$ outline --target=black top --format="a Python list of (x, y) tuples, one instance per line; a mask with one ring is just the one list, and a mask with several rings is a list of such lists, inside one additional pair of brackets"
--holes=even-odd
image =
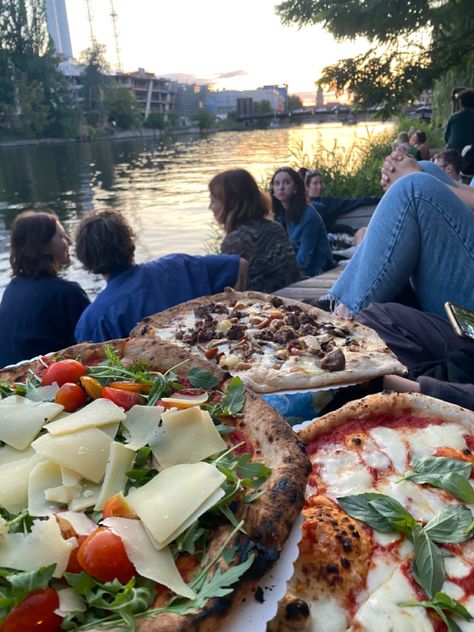
[(6, 288), (0, 306), (0, 367), (11, 364), (42, 354), (61, 349), (75, 343), (74, 328), (80, 315), (90, 302), (86, 294), (78, 284), (53, 276), (43, 276), (38, 278), (15, 277)]
[(227, 235), (221, 245), (221, 252), (228, 254), (237, 254), (248, 261), (249, 265), (248, 274), (248, 289), (258, 291), (270, 293), (276, 290), (287, 286), (299, 280), (301, 276), (296, 261), (295, 253), (285, 230), (279, 223), (265, 219), (261, 220), (254, 220), (242, 225)]

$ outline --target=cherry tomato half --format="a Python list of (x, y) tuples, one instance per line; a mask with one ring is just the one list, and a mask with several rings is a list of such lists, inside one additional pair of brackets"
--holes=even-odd
[(57, 392), (54, 399), (55, 403), (63, 405), (64, 411), (70, 413), (85, 405), (87, 401), (87, 396), (84, 390), (77, 384), (66, 382), (68, 383), (63, 384)]
[(113, 382), (108, 385), (109, 387), (130, 392), (141, 393), (148, 393), (151, 387), (148, 385), (140, 383), (128, 382)]
[(78, 546), (71, 550), (71, 551), (66, 569), (66, 572), (71, 573), (80, 573), (83, 569), (78, 560), (78, 553), (80, 545), (84, 542), (87, 536), (75, 536), (78, 542)]
[(77, 555), (77, 559), (82, 569), (88, 573), (93, 577), (101, 581), (111, 581), (116, 578), (123, 584), (127, 583), (137, 572), (127, 556), (122, 540), (110, 530), (104, 527), (99, 527), (88, 536), (79, 547)]
[(95, 378), (88, 376), (81, 376), (80, 381), (81, 385), (89, 396), (93, 399), (102, 398), (102, 392), (103, 386)]
[(0, 627), (1, 632), (53, 632), (59, 628), (62, 618), (53, 611), (59, 607), (59, 599), (56, 591), (49, 587), (48, 588), (35, 591), (29, 594), (19, 605), (12, 609), (3, 622)]
[(104, 387), (102, 393), (103, 397), (112, 401), (117, 405), (123, 408), (127, 411), (133, 406), (137, 404), (143, 403), (143, 398), (139, 393), (131, 392), (119, 389), (108, 387)]
[(81, 363), (72, 359), (65, 359), (51, 364), (46, 370), (42, 378), (42, 385), (49, 385), (56, 381), (59, 386), (61, 386), (67, 382), (76, 383), (82, 375), (86, 375), (86, 367)]
[(103, 518), (112, 517), (120, 517), (132, 519), (136, 519), (138, 516), (132, 508), (127, 502), (122, 494), (120, 493), (110, 497), (105, 503), (103, 510)]

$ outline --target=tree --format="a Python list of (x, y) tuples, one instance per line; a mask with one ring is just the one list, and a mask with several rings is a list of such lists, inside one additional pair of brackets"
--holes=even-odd
[(140, 106), (134, 94), (129, 89), (114, 82), (108, 88), (105, 99), (105, 105), (109, 120), (114, 120), (119, 128), (126, 130), (138, 127), (142, 121), (142, 116), (140, 112)]
[(163, 130), (166, 126), (166, 122), (163, 114), (156, 112), (150, 112), (150, 113), (144, 122), (144, 126), (147, 128)]
[(210, 112), (204, 109), (200, 109), (194, 118), (198, 125), (200, 130), (212, 128), (215, 123), (215, 116)]
[(265, 100), (254, 102), (253, 105), (253, 113), (256, 114), (266, 114), (271, 113), (274, 111), (271, 104), (269, 100), (263, 99)]
[(432, 87), (434, 80), (438, 79), (451, 69), (462, 65), (474, 50), (474, 3), (470, 0), (285, 0), (277, 6), (277, 12), (285, 25), (296, 23), (299, 27), (310, 24), (320, 24), (340, 41), (366, 37), (371, 45), (367, 52), (352, 58), (344, 59), (324, 69), (320, 83), (338, 91), (348, 91), (353, 94), (355, 104), (367, 106), (383, 104), (386, 115), (419, 96), (423, 90)]
[(81, 75), (82, 88), (81, 93), (82, 98), (81, 105), (84, 115), (88, 123), (94, 127), (100, 128), (104, 126), (107, 118), (105, 99), (108, 90), (112, 84), (112, 80), (108, 72), (109, 68), (105, 58), (105, 46), (97, 44), (81, 53), (80, 60), (84, 65), (84, 69)]
[(290, 112), (295, 111), (293, 110), (301, 109), (303, 106), (301, 99), (298, 95), (289, 95), (287, 101), (287, 110)]

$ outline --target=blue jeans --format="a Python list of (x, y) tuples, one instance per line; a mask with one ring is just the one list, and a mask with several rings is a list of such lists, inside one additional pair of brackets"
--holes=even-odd
[(390, 187), (378, 205), (370, 222), (365, 237), (343, 272), (331, 289), (330, 296), (347, 307), (355, 314), (372, 302), (387, 302), (393, 300), (410, 281), (419, 302), (421, 310), (446, 318), (443, 306), (445, 301), (453, 301), (474, 310), (474, 212), (437, 178), (425, 173), (414, 173), (401, 178)]

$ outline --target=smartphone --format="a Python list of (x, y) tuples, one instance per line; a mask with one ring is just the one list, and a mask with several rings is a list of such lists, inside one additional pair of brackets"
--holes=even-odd
[(467, 340), (474, 342), (474, 311), (465, 308), (451, 302), (446, 302), (444, 307), (450, 322), (457, 335)]

